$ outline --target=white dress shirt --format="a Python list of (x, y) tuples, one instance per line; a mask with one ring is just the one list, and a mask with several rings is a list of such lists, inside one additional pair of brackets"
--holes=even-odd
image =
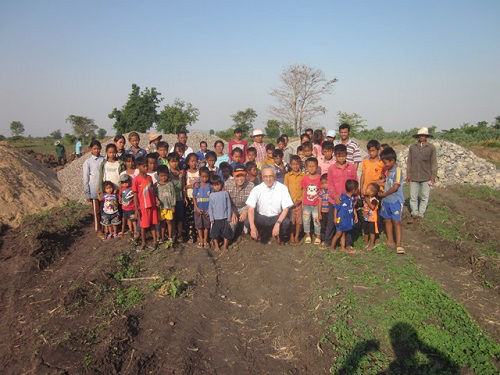
[(264, 182), (256, 186), (252, 189), (246, 202), (249, 207), (255, 208), (260, 215), (271, 217), (279, 215), (285, 209), (293, 206), (293, 202), (287, 187), (283, 184), (277, 181), (269, 188)]

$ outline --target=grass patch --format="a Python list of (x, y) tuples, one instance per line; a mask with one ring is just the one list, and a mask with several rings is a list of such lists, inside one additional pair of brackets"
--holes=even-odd
[(463, 239), (464, 233), (463, 225), (466, 221), (465, 217), (454, 212), (447, 206), (438, 202), (430, 202), (427, 208), (424, 220), (425, 225), (431, 228), (446, 240), (454, 242)]
[[(467, 367), (480, 374), (496, 374), (497, 370), (493, 361), (500, 355), (500, 346), (482, 331), (460, 304), (447, 295), (437, 284), (419, 271), (410, 256), (401, 257), (381, 245), (373, 252), (363, 252), (353, 257), (341, 253), (325, 254), (325, 266), (332, 271), (332, 286), (322, 293), (322, 298), (329, 305), (322, 344), (330, 343), (336, 354), (336, 359), (331, 368), (331, 373), (374, 374), (389, 368), (391, 373), (414, 373), (437, 374), (457, 373), (461, 367)], [(342, 268), (341, 278), (337, 277)]]
[(115, 300), (118, 305), (125, 310), (127, 310), (143, 302), (145, 298), (144, 293), (137, 287), (128, 287), (126, 288), (120, 289), (117, 293)]
[(174, 298), (181, 296), (189, 287), (189, 282), (178, 279), (175, 275), (172, 275), (169, 281), (164, 283), (160, 287), (158, 291), (160, 295), (169, 295)]
[(125, 278), (133, 278), (137, 276), (139, 272), (139, 270), (132, 265), (132, 261), (129, 255), (124, 253), (119, 256), (117, 260), (118, 264), (119, 264), (120, 270), (114, 274), (114, 278), (117, 280), (121, 280)]
[(461, 188), (455, 189), (457, 193), (465, 197), (470, 198), (486, 201), (497, 203), (500, 203), (500, 191), (487, 186), (473, 186), (463, 185), (459, 187)]

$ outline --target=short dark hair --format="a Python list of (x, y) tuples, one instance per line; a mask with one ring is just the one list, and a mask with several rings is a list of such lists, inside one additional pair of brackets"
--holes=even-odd
[(307, 128), (303, 131), (306, 133), (309, 132), (313, 132), (313, 129), (311, 128)]
[(232, 174), (232, 169), (231, 165), (227, 162), (222, 162), (221, 164), (220, 162), (219, 169), (222, 170), (228, 168)]
[(290, 164), (292, 161), (296, 161), (300, 163), (301, 163), (301, 160), (299, 156), (297, 155), (292, 155), (290, 158)]
[(109, 186), (114, 187), (114, 184), (110, 181), (106, 180), (105, 182), (104, 180), (102, 187), (103, 185), (103, 190), (107, 187)]
[(320, 180), (321, 181), (329, 180), (328, 179), (328, 175), (329, 174), (325, 173), (321, 175)]
[(384, 143), (380, 145), (381, 146), (379, 147), (384, 149), (390, 147), (390, 145), (386, 143)]
[(397, 155), (393, 148), (389, 147), (386, 147), (380, 154), (380, 158), (381, 160), (385, 160), (396, 161), (397, 159)]
[(199, 169), (199, 174), (201, 177), (201, 174), (205, 173), (209, 175), (210, 175), (210, 173), (209, 169), (205, 166), (204, 166)]
[(102, 149), (102, 147), (101, 143), (97, 140), (92, 140), (90, 143), (89, 147), (92, 148), (95, 146), (97, 146)]
[(277, 138), (277, 143), (284, 143), (286, 144), (285, 138), (282, 136), (281, 136)]
[(231, 157), (232, 156), (236, 153), (241, 153), (239, 154), (243, 155), (243, 151), (240, 149), (242, 148), (237, 147), (233, 148), (233, 149), (231, 153)]
[(233, 134), (239, 133), (243, 133), (242, 129), (240, 127), (236, 127), (238, 128), (235, 128)]
[(160, 141), (157, 146), (157, 149), (164, 148), (168, 149), (169, 148), (169, 144), (165, 141)]
[(128, 136), (129, 142), (132, 137), (137, 137), (140, 141), (140, 136), (137, 132), (133, 131), (134, 132), (130, 132)]
[(341, 125), (339, 127), (339, 131), (343, 129), (347, 129), (350, 133), (351, 128), (349, 124), (344, 122), (345, 123), (341, 123)]
[(347, 147), (343, 144), (336, 144), (334, 148), (334, 153), (336, 154), (343, 153), (347, 153)]
[(204, 144), (208, 146), (207, 142), (205, 141), (201, 141), (199, 145), (202, 146), (200, 145)]
[(332, 151), (334, 150), (334, 146), (333, 142), (329, 141), (325, 141), (324, 143), (323, 141), (322, 149), (325, 150), (332, 150)]
[(370, 183), (366, 186), (368, 187), (371, 186), (375, 189), (376, 195), (377, 197), (378, 195), (378, 193), (380, 188), (378, 184), (374, 182)]
[(196, 153), (192, 152), (193, 153), (189, 153), (186, 158), (186, 162), (187, 164), (190, 160), (190, 159), (194, 157), (194, 158), (198, 159), (198, 155)]
[(130, 161), (134, 161), (134, 156), (131, 154), (126, 154), (123, 156), (123, 160), (124, 162), (132, 160)]
[(217, 156), (215, 152), (213, 151), (208, 151), (205, 156), (205, 160), (209, 158), (209, 157), (213, 157), (213, 158), (217, 159)]
[(187, 131), (185, 130), (180, 130), (177, 132), (177, 136), (179, 136), (181, 134), (187, 135)]
[(174, 147), (174, 151), (179, 148), (180, 149), (184, 151), (185, 151), (186, 147), (183, 143), (178, 142), (176, 143), (175, 143)]
[(210, 179), (211, 186), (212, 185), (223, 185), (223, 184), (222, 180), (220, 176), (216, 174), (211, 174)]
[(321, 144), (321, 143), (323, 139), (323, 131), (320, 129), (315, 129), (313, 133), (313, 142), (316, 144)]
[(300, 140), (303, 140), (301, 139), (305, 137), (308, 138), (309, 140), (311, 139), (309, 135), (306, 133), (304, 133), (300, 135)]
[(313, 147), (311, 142), (309, 141), (305, 142), (302, 145), (303, 149), (306, 148), (310, 148), (312, 149)]
[(255, 147), (249, 147), (247, 150), (247, 155), (250, 151), (251, 152), (257, 153), (257, 151)]
[(167, 157), (168, 162), (172, 161), (176, 161), (179, 162), (180, 160), (180, 159), (177, 153), (173, 152), (172, 152), (168, 154)]
[(345, 186), (346, 192), (350, 193), (353, 192), (358, 189), (359, 185), (358, 181), (352, 179), (348, 179), (345, 184)]
[(165, 165), (162, 165), (158, 166), (157, 171), (158, 176), (160, 174), (169, 174), (169, 170), (167, 166)]
[(275, 148), (273, 152), (273, 157), (279, 157), (283, 158), (284, 154), (282, 150), (278, 148)]
[(217, 145), (218, 144), (222, 144), (223, 148), (224, 146), (224, 142), (222, 140), (218, 140), (214, 142), (214, 149)]
[(110, 143), (106, 145), (106, 150), (105, 148), (106, 152), (109, 150), (109, 149), (114, 148), (115, 152), (117, 152), (117, 148), (115, 144), (114, 143)]
[(247, 163), (246, 161), (245, 168), (247, 172), (251, 169), (258, 166), (257, 165), (254, 161), (248, 161)]
[(286, 138), (287, 142), (289, 138), (289, 136), (287, 134), (282, 134), (281, 137)]
[(147, 163), (147, 159), (144, 157), (141, 156), (136, 159), (135, 158), (135, 163), (137, 166), (142, 165), (146, 165)]
[(308, 157), (310, 158), (307, 158), (305, 162), (306, 164), (311, 162), (316, 164), (317, 165), (318, 165), (318, 161), (317, 158), (313, 157)]
[(379, 148), (380, 150), (380, 142), (376, 140), (370, 140), (367, 144), (367, 150), (368, 150), (373, 147), (378, 150)]
[(147, 154), (147, 159), (152, 159), (157, 160), (159, 155), (158, 154), (157, 152), (155, 152)]
[(272, 150), (273, 152), (275, 149), (275, 148), (274, 144), (270, 143), (268, 145), (267, 143), (265, 150), (266, 148), (266, 151)]
[[(115, 135), (114, 140), (114, 142), (116, 142), (120, 139), (123, 139), (125, 143), (126, 141), (126, 140), (124, 136), (122, 135)], [(81, 140), (81, 138), (77, 138), (80, 140)]]
[(301, 145), (297, 147), (297, 153), (303, 151), (303, 146)]

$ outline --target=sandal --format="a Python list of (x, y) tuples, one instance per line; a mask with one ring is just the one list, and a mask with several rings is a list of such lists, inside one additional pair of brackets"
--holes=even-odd
[(311, 244), (312, 241), (310, 236), (306, 236), (304, 242), (306, 244)]
[(315, 242), (314, 240), (314, 245), (320, 245), (321, 243), (321, 241), (319, 237), (316, 237)]
[(405, 249), (402, 247), (400, 246), (396, 248), (396, 253), (399, 254), (405, 254)]
[(198, 242), (197, 244), (197, 248), (201, 249), (202, 247), (203, 249), (204, 245), (202, 242)]

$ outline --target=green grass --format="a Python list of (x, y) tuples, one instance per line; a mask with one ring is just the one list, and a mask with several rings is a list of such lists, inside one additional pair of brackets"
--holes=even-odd
[(454, 242), (461, 240), (464, 236), (464, 232), (463, 225), (466, 220), (463, 216), (452, 211), (452, 209), (442, 203), (433, 201), (435, 202), (429, 202), (424, 219), (424, 224), (439, 234), (440, 236), (449, 241)]
[(331, 373), (376, 374), (388, 368), (394, 373), (414, 373), (437, 374), (456, 373), (460, 367), (468, 367), (481, 374), (497, 374), (493, 359), (500, 355), (500, 346), (484, 333), (463, 308), (440, 288), (437, 284), (419, 271), (410, 256), (401, 257), (381, 245), (375, 251), (358, 253), (355, 257), (338, 253), (324, 255), (325, 267), (332, 271), (332, 285), (322, 293), (322, 299), (328, 304), (328, 312), (324, 322), (325, 332), (321, 342), (325, 344), (330, 343), (335, 353), (335, 359), (331, 368)]
[(118, 305), (125, 310), (132, 308), (143, 302), (145, 298), (145, 294), (137, 287), (129, 287), (118, 290), (115, 300)]
[(471, 186), (463, 185), (458, 189), (456, 189), (456, 192), (465, 197), (487, 201), (495, 203), (500, 203), (500, 191), (487, 186)]
[[(54, 144), (55, 140), (51, 138), (35, 138), (26, 137), (18, 139), (8, 139), (7, 144), (12, 147), (23, 150), (32, 150), (37, 153), (51, 155), (56, 156), (55, 148)], [(67, 155), (74, 151), (75, 143), (68, 142), (64, 139), (62, 139), (61, 142), (64, 146), (66, 150)]]

